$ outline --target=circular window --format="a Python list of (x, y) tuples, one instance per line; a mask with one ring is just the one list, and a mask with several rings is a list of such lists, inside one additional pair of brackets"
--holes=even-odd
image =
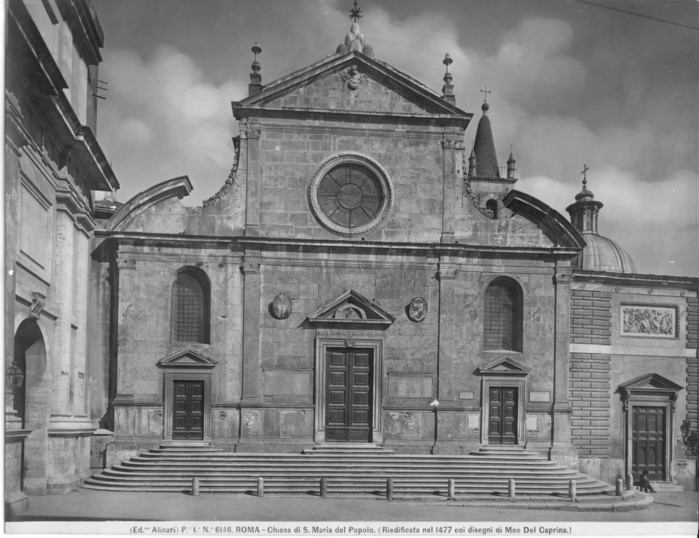
[(386, 217), (392, 202), (392, 187), (385, 171), (379, 164), (360, 154), (344, 153), (325, 160), (318, 168), (313, 176), (309, 189), (310, 206), (315, 216), (325, 227), (335, 232), (350, 235), (364, 234), (377, 226)]

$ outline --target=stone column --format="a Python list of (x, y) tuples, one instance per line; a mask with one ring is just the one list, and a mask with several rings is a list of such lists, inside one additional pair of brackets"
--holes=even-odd
[(572, 279), (572, 274), (569, 267), (559, 268), (554, 276), (555, 294), (555, 331), (554, 354), (554, 392), (551, 459), (569, 467), (574, 467), (576, 463), (576, 452), (571, 439), (571, 419), (572, 409), (569, 398), (570, 346), (570, 286)]
[(76, 234), (77, 247), (76, 251), (77, 257), (75, 267), (76, 272), (75, 313), (77, 328), (75, 351), (75, 367), (73, 383), (75, 388), (74, 397), (73, 413), (81, 416), (86, 415), (87, 405), (87, 354), (88, 294), (89, 280), (88, 265), (89, 261), (88, 244), (89, 240), (83, 231)]
[(247, 190), (245, 236), (259, 236), (259, 207), (260, 185), (260, 123), (247, 123), (246, 135), (247, 137), (247, 173), (246, 180)]
[(53, 300), (56, 310), (57, 318), (55, 322), (55, 328), (52, 357), (53, 367), (53, 395), (52, 414), (65, 415), (70, 414), (71, 363), (72, 354), (71, 343), (71, 324), (73, 316), (73, 302), (75, 298), (74, 281), (75, 260), (74, 255), (75, 227), (69, 215), (68, 210), (59, 206), (56, 215), (55, 269), (52, 281)]
[(463, 176), (462, 162), (464, 146), (463, 142), (457, 139), (446, 139), (442, 141), (443, 149), (443, 218), (441, 242), (446, 243), (454, 243), (455, 217), (457, 194), (460, 192), (461, 180)]
[(243, 311), (243, 380), (241, 404), (261, 402), (260, 355), (260, 266), (261, 259), (259, 251), (246, 251), (243, 262), (242, 271), (244, 276)]

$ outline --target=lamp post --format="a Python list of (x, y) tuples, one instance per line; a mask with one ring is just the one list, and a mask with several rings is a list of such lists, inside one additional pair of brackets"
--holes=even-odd
[(434, 454), (435, 452), (438, 436), (438, 411), (439, 401), (435, 399), (430, 405), (431, 406), (435, 416), (434, 437), (434, 444), (430, 453)]

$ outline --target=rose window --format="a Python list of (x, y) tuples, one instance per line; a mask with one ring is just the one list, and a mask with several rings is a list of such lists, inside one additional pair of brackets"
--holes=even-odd
[(312, 209), (319, 221), (333, 231), (348, 235), (352, 235), (364, 233), (372, 229), (381, 222), (390, 208), (392, 190), (386, 174), (378, 164), (363, 156), (346, 154), (327, 159), (316, 172), (310, 186), (310, 200)]

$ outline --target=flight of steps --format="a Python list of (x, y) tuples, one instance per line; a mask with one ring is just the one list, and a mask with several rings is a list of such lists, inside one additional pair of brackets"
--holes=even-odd
[(567, 496), (570, 479), (576, 480), (578, 496), (593, 496), (615, 492), (612, 486), (561, 466), (523, 448), (484, 447), (465, 456), (398, 454), (377, 447), (359, 448), (338, 446), (323, 447), (300, 454), (262, 453), (232, 453), (208, 447), (164, 446), (149, 451), (86, 479), (83, 488), (122, 491), (190, 492), (194, 476), (200, 478), (200, 493), (253, 493), (257, 491), (257, 477), (263, 477), (265, 494), (318, 494), (320, 478), (328, 478), (328, 494), (385, 494), (386, 478), (394, 477), (394, 496), (447, 495), (448, 479), (455, 479), (456, 495), (507, 495), (509, 479), (515, 479), (517, 495), (536, 496)]

